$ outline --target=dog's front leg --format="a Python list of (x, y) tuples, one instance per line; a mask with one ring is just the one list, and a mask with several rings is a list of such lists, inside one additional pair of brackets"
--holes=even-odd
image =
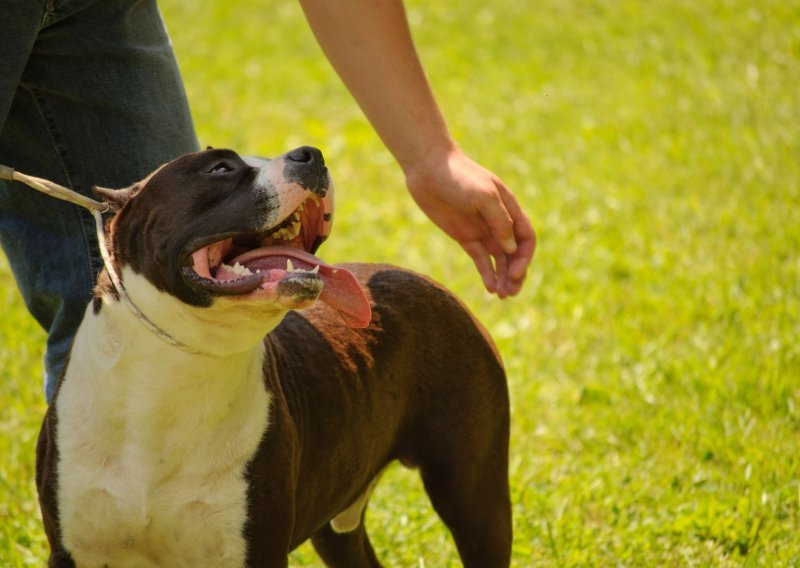
[(295, 519), (295, 497), (297, 489), (297, 434), (279, 390), (274, 397), (270, 412), (270, 425), (259, 449), (247, 469), (246, 475), (250, 489), (248, 495), (248, 521), (245, 529), (246, 541), (248, 545), (246, 565), (250, 568), (286, 568), (288, 564), (288, 553), (297, 545), (294, 541)]

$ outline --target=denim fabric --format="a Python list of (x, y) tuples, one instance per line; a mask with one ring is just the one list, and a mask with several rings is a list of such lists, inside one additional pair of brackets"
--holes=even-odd
[[(172, 48), (155, 0), (2, 0), (0, 11), (0, 163), (28, 174), (49, 179), (89, 196), (93, 185), (122, 188), (140, 179), (161, 164), (198, 147), (187, 102)], [(102, 266), (90, 212), (44, 195), (18, 183), (0, 181), (0, 240), (29, 311), (48, 333), (45, 367), (46, 396), (49, 402), (75, 333), (87, 305), (97, 273)]]

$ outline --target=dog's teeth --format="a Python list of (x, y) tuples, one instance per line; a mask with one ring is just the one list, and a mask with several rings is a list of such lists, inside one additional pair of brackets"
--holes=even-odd
[(287, 219), (284, 225), (270, 233), (267, 238), (286, 240), (293, 240), (299, 235), (302, 227), (301, 215), (297, 211), (288, 219)]
[(287, 261), (285, 271), (288, 273), (301, 273), (307, 272), (315, 274), (319, 273), (319, 265), (316, 265), (313, 269), (309, 270), (304, 269), (300, 267), (294, 267), (294, 266), (291, 260), (287, 258)]
[(224, 263), (221, 264), (221, 269), (227, 271), (232, 272), (239, 276), (249, 276), (253, 274), (247, 267), (240, 264), (241, 263), (236, 262), (233, 266), (228, 265)]

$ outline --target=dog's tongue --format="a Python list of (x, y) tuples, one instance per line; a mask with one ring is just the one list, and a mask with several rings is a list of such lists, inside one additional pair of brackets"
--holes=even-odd
[(368, 326), (371, 318), (371, 308), (362, 288), (352, 273), (345, 269), (327, 265), (322, 263), (317, 260), (319, 268), (319, 275), (323, 281), (323, 288), (319, 299), (338, 312), (343, 318), (349, 327), (360, 328)]
[[(338, 312), (349, 326), (358, 328), (368, 326), (371, 316), (371, 308), (362, 288), (352, 273), (343, 268), (327, 264), (312, 254), (294, 247), (270, 246), (248, 252), (236, 258), (232, 262), (246, 268), (253, 273), (260, 269), (263, 283), (276, 282), (293, 273), (287, 271), (287, 259), (294, 270), (315, 271), (324, 283), (319, 299)], [(234, 280), (242, 276), (226, 265), (221, 265), (215, 276), (215, 280)]]

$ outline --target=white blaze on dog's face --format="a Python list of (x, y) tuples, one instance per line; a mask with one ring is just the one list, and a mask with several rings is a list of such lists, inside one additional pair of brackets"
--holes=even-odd
[[(370, 307), (356, 279), (346, 270), (326, 264), (312, 254), (327, 237), (332, 225), (333, 187), (320, 151), (304, 146), (275, 159), (242, 158), (230, 150), (210, 150), (187, 155), (170, 162), (130, 189), (114, 192), (98, 188), (97, 193), (119, 211), (108, 225), (114, 262), (131, 299), (143, 313), (157, 325), (190, 346), (194, 340), (206, 342), (215, 335), (224, 340), (226, 326), (236, 327), (240, 341), (242, 332), (252, 328), (252, 341), (257, 341), (278, 322), (288, 310), (304, 308), (319, 300), (336, 310), (348, 325), (361, 328), (369, 323)], [(192, 337), (198, 321), (219, 330), (209, 335), (208, 327)]]

